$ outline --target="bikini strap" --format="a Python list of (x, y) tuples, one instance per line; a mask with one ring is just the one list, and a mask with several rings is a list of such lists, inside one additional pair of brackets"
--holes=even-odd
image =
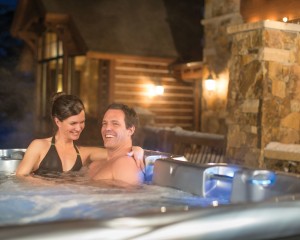
[(80, 155), (79, 151), (76, 145), (75, 144), (74, 142), (73, 144), (75, 149), (77, 153), (77, 155), (81, 156)]
[[(53, 136), (51, 142), (51, 146), (54, 146), (55, 144), (55, 136)], [(78, 155), (80, 156), (80, 154), (78, 149), (75, 144), (74, 142), (73, 144), (77, 154)]]
[(55, 145), (55, 136), (53, 136), (51, 142), (51, 146)]

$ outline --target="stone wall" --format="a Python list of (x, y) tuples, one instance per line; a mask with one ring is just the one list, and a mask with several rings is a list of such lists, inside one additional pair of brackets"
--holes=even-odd
[[(226, 121), (227, 88), (229, 79), (228, 72), (228, 64), (231, 54), (230, 49), (231, 41), (231, 36), (227, 34), (227, 26), (234, 25), (241, 23), (242, 19), (239, 12), (240, 10), (240, 0), (205, 0), (205, 17), (202, 22), (204, 29), (205, 42), (203, 52), (203, 80), (201, 106), (201, 123), (200, 130), (203, 132), (226, 134)], [(216, 89), (213, 91), (208, 91), (205, 86), (205, 79), (211, 74), (216, 83)]]
[(231, 56), (229, 68), (230, 74), (230, 79), (228, 99), (228, 124), (227, 147), (227, 155), (228, 161), (235, 163), (242, 163), (249, 166), (258, 167), (264, 167), (264, 149), (269, 142), (278, 142), (286, 144), (300, 144), (300, 138), (299, 132), (300, 122), (300, 75), (299, 54), (300, 38), (299, 33), (300, 29), (300, 25), (273, 21), (263, 21), (261, 22), (243, 24), (229, 27), (228, 32), (232, 37), (232, 41)]

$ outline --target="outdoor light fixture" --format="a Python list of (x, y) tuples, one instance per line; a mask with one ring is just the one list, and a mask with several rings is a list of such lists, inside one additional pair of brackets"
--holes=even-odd
[(155, 91), (156, 95), (163, 95), (164, 91), (164, 87), (161, 85), (156, 85), (155, 87)]
[(157, 77), (154, 79), (155, 85), (155, 95), (163, 95), (164, 91), (164, 88), (161, 82), (161, 79)]
[(151, 84), (147, 86), (148, 92), (148, 96), (152, 97), (156, 96), (163, 95), (164, 91), (164, 87), (160, 85), (155, 85)]
[(205, 88), (210, 92), (215, 91), (216, 89), (216, 82), (213, 78), (211, 74), (210, 73), (208, 77), (205, 81)]
[(148, 85), (148, 95), (151, 97), (156, 96), (160, 96), (164, 94), (164, 88), (162, 84), (161, 85), (161, 80), (157, 78), (156, 78), (153, 80), (154, 84), (152, 84)]
[(288, 22), (289, 18), (288, 20), (288, 17), (283, 17), (282, 20), (284, 22)]

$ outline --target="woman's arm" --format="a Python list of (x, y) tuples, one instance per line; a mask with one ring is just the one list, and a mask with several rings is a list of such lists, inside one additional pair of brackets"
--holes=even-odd
[[(82, 156), (82, 160), (84, 165), (88, 164), (94, 161), (106, 161), (107, 159), (107, 151), (105, 148), (97, 147), (82, 147), (82, 145), (79, 149)], [(140, 147), (136, 146), (132, 146), (132, 151), (128, 153), (128, 156), (132, 156), (136, 162), (137, 165), (142, 171), (145, 167), (143, 158), (144, 156), (144, 150)]]
[(17, 168), (16, 173), (17, 176), (24, 176), (28, 175), (32, 173), (32, 171), (37, 170), (33, 168), (35, 167), (35, 166), (38, 162), (40, 158), (41, 150), (43, 147), (42, 140), (38, 139), (33, 141), (32, 142), (28, 147), (23, 158)]
[(80, 146), (79, 148), (80, 154), (82, 158), (83, 164), (86, 165), (90, 164), (91, 162), (98, 161), (106, 161), (107, 157), (107, 151), (105, 148), (99, 147), (92, 147)]
[(132, 146), (132, 150), (128, 155), (128, 156), (132, 156), (134, 159), (139, 169), (141, 169), (143, 172), (145, 168), (144, 155), (144, 149), (138, 146)]

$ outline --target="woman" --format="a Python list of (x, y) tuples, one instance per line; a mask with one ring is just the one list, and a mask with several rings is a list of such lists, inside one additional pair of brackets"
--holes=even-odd
[[(92, 161), (106, 161), (107, 157), (107, 149), (96, 147), (84, 147), (75, 145), (74, 141), (79, 139), (81, 133), (85, 126), (85, 112), (83, 103), (79, 98), (73, 95), (68, 95), (64, 93), (56, 93), (52, 100), (52, 110), (51, 114), (56, 130), (54, 136), (47, 138), (33, 140), (27, 149), (23, 159), (16, 170), (16, 176), (24, 176), (32, 174), (42, 174), (50, 172), (58, 172), (79, 171), (84, 166), (88, 164)], [(139, 166), (143, 166), (142, 155), (143, 157), (143, 150), (139, 147), (134, 147), (133, 155)]]

